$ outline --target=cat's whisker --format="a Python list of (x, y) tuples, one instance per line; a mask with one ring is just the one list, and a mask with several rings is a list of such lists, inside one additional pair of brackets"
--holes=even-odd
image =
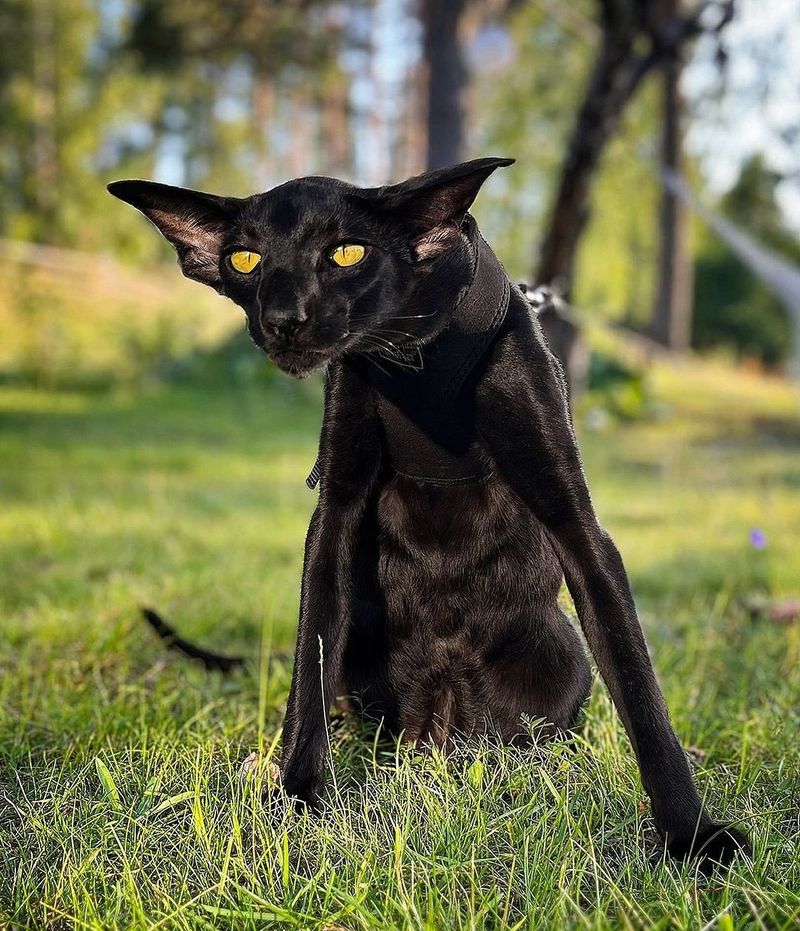
[[(369, 331), (364, 335), (381, 341), (385, 347), (381, 352), (388, 357), (399, 366), (408, 370), (418, 372), (423, 370), (423, 357), (417, 337), (405, 331), (390, 329), (383, 329), (383, 333), (395, 334), (407, 338), (407, 342), (398, 344), (374, 331)], [(408, 352), (413, 352), (416, 358), (413, 360), (408, 357)]]
[[(369, 335), (380, 338), (393, 345), (398, 349), (403, 350), (410, 345), (414, 345), (420, 342), (420, 337), (407, 331), (386, 328), (382, 324), (378, 324), (374, 330), (365, 330), (363, 335)], [(403, 337), (406, 339), (401, 342), (397, 342), (393, 339), (389, 339), (388, 336), (395, 337)]]
[(391, 356), (386, 353), (381, 353), (385, 358), (389, 359), (399, 367), (414, 372), (418, 372), (422, 371), (423, 367), (421, 363), (421, 357), (419, 362), (415, 362), (407, 358)]
[(393, 355), (401, 354), (400, 348), (393, 342), (371, 331), (370, 333), (366, 334), (373, 342), (383, 346), (385, 350)]
[(391, 359), (398, 367), (414, 372), (419, 372), (423, 369), (418, 365), (414, 363), (403, 360), (397, 359)]
[(389, 347), (375, 338), (365, 335), (362, 340), (363, 345), (386, 357), (392, 361), (397, 361), (396, 357)]
[[(434, 311), (425, 314), (403, 315), (393, 316), (379, 323), (378, 326), (382, 326), (389, 323), (405, 320), (425, 319), (433, 317), (438, 315), (439, 311)], [(368, 312), (349, 314), (349, 320), (354, 321), (365, 319), (369, 319), (373, 317), (373, 313), (369, 311)]]
[(424, 358), (422, 354), (422, 348), (418, 345), (414, 345), (412, 348), (416, 354), (418, 361), (415, 367), (417, 371), (422, 371), (424, 367)]
[(426, 314), (409, 315), (401, 316), (394, 316), (388, 319), (384, 322), (392, 322), (401, 320), (412, 319), (423, 319), (438, 315), (438, 311), (433, 311), (433, 312)]
[[(388, 331), (402, 334), (409, 337), (409, 342), (403, 343), (397, 350), (403, 354), (402, 364), (406, 367), (415, 371), (422, 371), (424, 367), (424, 359), (421, 345), (415, 336), (401, 331)], [(408, 353), (413, 353), (415, 357), (415, 361), (408, 358)]]
[(369, 335), (373, 340), (377, 340), (385, 345), (392, 347), (394, 349), (398, 348), (394, 342), (389, 339), (382, 336), (374, 332), (370, 332)]
[(409, 342), (403, 343), (402, 346), (404, 347), (410, 344), (415, 344), (418, 342), (419, 338), (413, 334), (403, 331), (381, 328), (381, 333), (387, 333), (396, 336), (406, 336)]
[(361, 342), (369, 345), (375, 348), (385, 348), (385, 343), (377, 338), (374, 334), (369, 333), (365, 333), (361, 334)]

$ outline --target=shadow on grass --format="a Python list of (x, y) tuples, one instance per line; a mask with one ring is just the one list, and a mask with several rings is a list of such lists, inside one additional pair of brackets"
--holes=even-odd
[(40, 394), (35, 398), (21, 391), (0, 413), (0, 432), (14, 437), (20, 446), (25, 440), (47, 448), (71, 443), (83, 447), (99, 444), (116, 448), (169, 447), (213, 448), (226, 443), (266, 448), (315, 442), (321, 420), (321, 397), (316, 383), (309, 386), (278, 383), (271, 386), (244, 385), (164, 386), (134, 393), (78, 394), (76, 405), (63, 404), (64, 394), (52, 393), (47, 407)]

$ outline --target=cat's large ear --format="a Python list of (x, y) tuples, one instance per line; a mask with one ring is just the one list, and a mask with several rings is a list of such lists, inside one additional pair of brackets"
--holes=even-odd
[(238, 198), (223, 197), (153, 182), (138, 180), (124, 180), (107, 185), (110, 193), (141, 211), (175, 248), (184, 275), (220, 291), (221, 285), (219, 270), (220, 256), (226, 234), (241, 202)]
[(411, 243), (412, 252), (417, 260), (432, 259), (443, 254), (459, 242), (459, 229), (468, 210), (486, 179), (498, 168), (514, 164), (514, 158), (487, 157), (428, 172), (391, 186), (379, 189), (376, 194), (384, 206), (407, 223), (417, 233)]

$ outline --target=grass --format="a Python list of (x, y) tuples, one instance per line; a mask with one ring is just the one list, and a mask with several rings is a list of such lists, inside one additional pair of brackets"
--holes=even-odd
[(240, 315), (230, 304), (226, 306), (209, 290), (179, 277), (173, 269), (155, 267), (146, 275), (122, 265), (109, 257), (19, 242), (12, 245), (0, 240), (0, 371), (48, 389), (67, 384), (139, 383), (151, 373), (168, 371), (178, 360), (199, 349), (209, 350), (236, 327)]
[[(106, 393), (0, 387), (0, 611), (0, 926), (34, 928), (566, 929), (581, 928), (792, 929), (800, 925), (800, 860), (797, 849), (800, 772), (800, 626), (750, 616), (749, 597), (799, 594), (800, 428), (796, 398), (784, 384), (715, 366), (695, 364), (653, 370), (654, 413), (648, 421), (580, 430), (595, 505), (626, 560), (676, 728), (692, 755), (712, 812), (746, 826), (754, 838), (754, 858), (709, 881), (663, 858), (628, 743), (601, 684), (597, 682), (579, 739), (529, 752), (466, 743), (447, 759), (384, 743), (349, 719), (333, 720), (330, 735), (335, 781), (321, 816), (298, 815), (264, 789), (277, 746), (290, 673), (303, 536), (315, 500), (302, 481), (313, 461), (320, 414), (317, 388), (287, 383), (162, 387)], [(178, 622), (183, 634), (210, 646), (249, 656), (247, 671), (225, 679), (166, 653), (137, 617), (137, 605), (152, 603)], [(265, 765), (245, 779), (240, 766), (253, 749)], [(753, 527), (766, 534), (767, 546), (756, 551), (748, 540)]]

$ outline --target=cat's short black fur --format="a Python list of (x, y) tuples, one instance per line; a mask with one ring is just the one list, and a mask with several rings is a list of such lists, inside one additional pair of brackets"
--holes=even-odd
[[(595, 516), (579, 458), (562, 373), (527, 302), (506, 277), (467, 212), (484, 180), (506, 159), (486, 158), (429, 173), (386, 188), (361, 189), (330, 178), (303, 178), (246, 199), (219, 197), (143, 181), (112, 183), (110, 192), (141, 210), (177, 249), (184, 274), (211, 286), (243, 307), (252, 340), (284, 371), (299, 377), (326, 366), (325, 410), (320, 443), (320, 496), (307, 536), (295, 664), (283, 735), (282, 780), (287, 793), (314, 804), (323, 788), (327, 710), (337, 695), (344, 695), (407, 739), (446, 745), (452, 734), (491, 730), (511, 742), (525, 739), (528, 719), (544, 719), (553, 731), (570, 729), (590, 690), (591, 674), (579, 637), (556, 603), (562, 576), (566, 578), (583, 630), (634, 747), (657, 826), (672, 855), (727, 862), (749, 843), (736, 828), (714, 823), (704, 810), (656, 680), (619, 553)], [(331, 258), (342, 243), (364, 248), (361, 261), (341, 268)], [(233, 252), (260, 254), (260, 264), (247, 274), (233, 268)]]

